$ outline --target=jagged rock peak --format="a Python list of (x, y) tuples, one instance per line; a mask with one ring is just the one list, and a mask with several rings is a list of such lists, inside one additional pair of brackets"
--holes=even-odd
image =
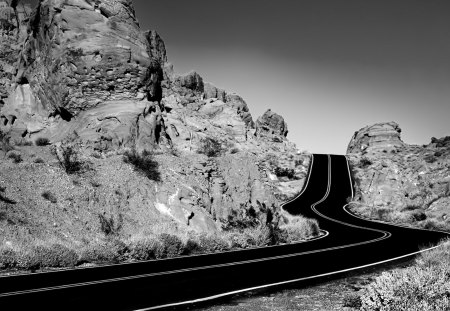
[(273, 141), (278, 141), (282, 140), (286, 137), (288, 133), (288, 129), (287, 124), (282, 116), (279, 115), (268, 109), (264, 114), (257, 119), (256, 124), (256, 137), (265, 137), (275, 140)]
[(355, 132), (347, 148), (347, 153), (372, 152), (389, 152), (405, 145), (400, 136), (402, 130), (396, 122), (382, 122), (384, 123), (379, 123), (369, 126), (367, 126)]

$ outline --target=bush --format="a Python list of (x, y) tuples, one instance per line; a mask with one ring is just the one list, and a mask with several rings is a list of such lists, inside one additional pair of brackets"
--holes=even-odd
[(73, 174), (81, 171), (83, 167), (83, 163), (79, 160), (79, 157), (77, 152), (74, 147), (71, 146), (61, 147), (62, 151), (62, 159), (60, 159), (60, 161), (67, 174)]
[(49, 191), (46, 191), (42, 193), (41, 196), (45, 199), (51, 202), (52, 203), (57, 203), (57, 199), (53, 193)]
[(22, 156), (21, 158), (21, 154), (13, 152), (9, 153), (7, 157), (14, 160), (12, 161), (15, 163), (19, 163), (23, 161)]
[(276, 169), (275, 167), (275, 173), (277, 177), (286, 177), (289, 179), (293, 179), (295, 176), (295, 171), (294, 169), (284, 168), (277, 167)]
[(35, 140), (35, 145), (38, 146), (46, 146), (50, 144), (50, 142), (48, 138), (40, 137)]
[(346, 295), (343, 300), (343, 306), (346, 307), (358, 309), (361, 308), (362, 305), (361, 298), (358, 294), (354, 293), (351, 294), (347, 295)]
[(11, 144), (10, 142), (10, 138), (7, 134), (0, 131), (0, 146), (2, 150), (5, 154), (12, 150), (14, 150), (14, 148)]
[(157, 181), (161, 181), (161, 177), (158, 168), (159, 164), (154, 160), (152, 154), (146, 151), (139, 153), (134, 149), (130, 150), (132, 151), (127, 151), (124, 153), (123, 160), (126, 163), (133, 165), (135, 170), (140, 173), (144, 175), (151, 180)]
[(162, 252), (162, 246), (160, 242), (156, 239), (152, 238), (146, 238), (132, 243), (129, 247), (129, 257), (135, 260), (150, 260), (155, 259), (162, 258), (164, 254)]
[(17, 256), (16, 252), (14, 250), (10, 249), (4, 249), (0, 250), (0, 269), (10, 269), (15, 267), (16, 266)]
[(201, 141), (200, 146), (197, 152), (201, 154), (205, 154), (209, 157), (216, 157), (220, 155), (223, 152), (221, 143), (215, 139), (214, 138), (206, 137)]
[(425, 310), (447, 310), (450, 303), (449, 295), (450, 289), (450, 242), (446, 241), (441, 247), (423, 253), (417, 258), (414, 266), (403, 269), (398, 269), (391, 272), (385, 272), (365, 288), (361, 292), (361, 310)]
[(34, 161), (34, 163), (40, 164), (45, 163), (43, 159), (41, 158), (36, 158)]
[(359, 162), (361, 168), (365, 168), (371, 165), (372, 165), (372, 160), (371, 162), (368, 158), (364, 157), (362, 159), (361, 157), (360, 164)]
[(235, 154), (239, 152), (239, 149), (237, 148), (232, 148), (230, 151), (231, 154)]
[(206, 233), (199, 235), (199, 244), (202, 251), (206, 253), (221, 252), (231, 249), (229, 245), (225, 240), (218, 236), (213, 234), (204, 234)]
[(165, 233), (161, 233), (158, 238), (161, 243), (162, 249), (162, 256), (167, 258), (171, 258), (180, 256), (183, 252), (183, 243), (179, 237), (171, 234)]
[(119, 262), (123, 259), (126, 252), (126, 245), (118, 240), (114, 240), (104, 245), (100, 244), (93, 244), (89, 245), (82, 250), (78, 260), (77, 264), (90, 263), (114, 263)]
[(284, 236), (286, 237), (285, 243), (290, 243), (295, 242), (316, 236), (320, 233), (319, 225), (317, 220), (308, 218), (300, 217), (292, 218), (288, 224), (281, 227), (281, 231), (285, 231), (286, 235), (280, 235), (279, 239), (280, 238), (282, 241)]
[(58, 244), (54, 244), (49, 247), (43, 246), (37, 246), (32, 249), (32, 256), (35, 256), (35, 260), (40, 267), (73, 267), (78, 260), (78, 256), (75, 251), (68, 248), (62, 245)]
[(122, 227), (123, 223), (123, 218), (122, 214), (119, 214), (117, 219), (116, 221), (112, 215), (108, 219), (105, 215), (99, 214), (98, 217), (99, 217), (100, 227), (101, 231), (107, 236), (112, 235), (118, 235)]

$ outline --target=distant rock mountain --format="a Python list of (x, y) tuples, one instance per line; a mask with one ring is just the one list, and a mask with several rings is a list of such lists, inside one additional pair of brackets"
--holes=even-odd
[(349, 145), (347, 156), (350, 160), (355, 181), (356, 192), (354, 210), (367, 217), (402, 223), (413, 224), (418, 226), (450, 230), (448, 215), (450, 215), (450, 175), (449, 171), (450, 163), (450, 137), (438, 139), (432, 138), (431, 143), (423, 146), (409, 145), (402, 142), (400, 136), (400, 127), (395, 122), (388, 122), (366, 127), (355, 133)]
[[(104, 186), (95, 186), (98, 182), (81, 182), (84, 188), (75, 190), (67, 180), (68, 176), (49, 165), (34, 176), (34, 161), (27, 157), (19, 167), (5, 161), (0, 174), (0, 183), (7, 184), (6, 190), (22, 209), (26, 210), (42, 223), (53, 223), (43, 211), (48, 203), (42, 200), (39, 185), (45, 184), (56, 193), (64, 193), (69, 199), (60, 201), (61, 208), (53, 211), (53, 217), (64, 219), (68, 209), (91, 225), (94, 221), (81, 212), (84, 206), (93, 213), (117, 216), (119, 212), (125, 214), (122, 234), (132, 235), (134, 228), (141, 228), (152, 219), (200, 232), (218, 232), (234, 217), (260, 224), (284, 222), (279, 204), (299, 192), (305, 180), (310, 160), (309, 155), (301, 154), (287, 138), (287, 125), (282, 117), (269, 110), (255, 122), (244, 99), (204, 81), (199, 73), (176, 74), (168, 59), (164, 41), (155, 31), (141, 31), (131, 1), (119, 0), (88, 1), (84, 0), (42, 0), (32, 14), (4, 4), (1, 28), (9, 50), (1, 49), (0, 65), (9, 69), (3, 74), (1, 88), (4, 103), (0, 109), (0, 130), (14, 146), (25, 145), (43, 138), (48, 139), (54, 154), (61, 163), (68, 160), (63, 155), (73, 149), (79, 158), (90, 164), (90, 179), (98, 177)], [(144, 180), (121, 161), (124, 153), (135, 150), (139, 154), (152, 153), (158, 164), (162, 180)], [(98, 228), (86, 231), (82, 225), (75, 228), (66, 223), (64, 229), (79, 238), (84, 234), (96, 240), (101, 233)], [(20, 184), (27, 189), (26, 195), (20, 196), (8, 189)], [(70, 196), (69, 188), (80, 196)], [(48, 154), (48, 161), (57, 161)], [(65, 180), (58, 184), (51, 180)]]

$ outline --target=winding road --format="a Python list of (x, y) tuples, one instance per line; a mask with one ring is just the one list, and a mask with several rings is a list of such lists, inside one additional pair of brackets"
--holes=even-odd
[(317, 219), (324, 234), (319, 238), (306, 242), (246, 250), (125, 264), (0, 277), (0, 309), (5, 310), (13, 309), (60, 310), (151, 310), (184, 305), (208, 300), (245, 291), (297, 282), (362, 268), (415, 255), (420, 252), (435, 247), (427, 246), (449, 236), (443, 232), (414, 229), (365, 220), (351, 214), (347, 209), (347, 199), (353, 196), (352, 180), (346, 156), (316, 154), (313, 157), (306, 184), (300, 195), (282, 207), (291, 214), (298, 214)]

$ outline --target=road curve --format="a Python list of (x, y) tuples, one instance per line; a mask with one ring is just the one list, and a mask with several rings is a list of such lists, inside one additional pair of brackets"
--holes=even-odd
[(295, 282), (348, 271), (414, 255), (427, 246), (449, 235), (443, 232), (414, 229), (361, 219), (348, 212), (346, 203), (348, 198), (353, 196), (352, 180), (347, 160), (344, 156), (330, 155), (314, 155), (305, 187), (301, 194), (283, 206), (287, 212), (318, 219), (320, 227), (325, 234), (320, 238), (307, 242), (245, 250), (161, 260), (50, 272), (0, 277), (0, 306), (5, 310), (13, 309), (78, 310), (104, 309), (115, 310), (151, 310), (203, 301), (245, 291)]

